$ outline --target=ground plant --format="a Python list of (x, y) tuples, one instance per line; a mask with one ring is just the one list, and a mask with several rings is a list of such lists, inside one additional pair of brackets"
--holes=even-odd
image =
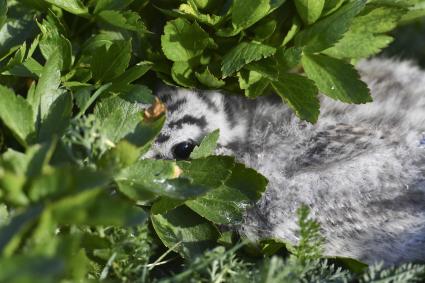
[(417, 0), (103, 0), (0, 0), (0, 282), (341, 282), (424, 282), (425, 267), (414, 263), (395, 267), (369, 266), (352, 259), (322, 257), (320, 227), (309, 215), (307, 207), (299, 207), (298, 214), (301, 239), (296, 247), (275, 239), (264, 239), (256, 244), (238, 236), (234, 228), (241, 224), (245, 210), (260, 198), (268, 185), (265, 177), (231, 157), (213, 155), (220, 132), (211, 132), (194, 151), (189, 161), (142, 159), (161, 129), (166, 117), (166, 108), (154, 95), (155, 86), (161, 83), (187, 88), (218, 89), (253, 99), (274, 93), (302, 119), (312, 123), (316, 122), (320, 112), (319, 93), (347, 103), (366, 103), (372, 101), (368, 88), (352, 65), (359, 60), (379, 53), (393, 41), (390, 32), (398, 26), (414, 22), (425, 14), (425, 2)]

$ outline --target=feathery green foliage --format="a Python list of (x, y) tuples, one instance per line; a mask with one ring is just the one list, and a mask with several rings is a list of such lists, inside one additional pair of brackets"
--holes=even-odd
[(189, 161), (142, 159), (163, 126), (165, 116), (151, 90), (159, 79), (168, 84), (193, 88), (220, 88), (253, 98), (275, 91), (300, 118), (315, 123), (319, 114), (318, 92), (348, 103), (364, 103), (370, 101), (369, 91), (349, 62), (375, 54), (392, 41), (388, 34), (400, 21), (404, 23), (423, 15), (425, 10), (422, 1), (327, 0), (323, 1), (286, 0), (139, 0), (0, 0), (0, 282), (88, 282), (104, 280), (108, 282), (321, 282), (423, 280), (423, 267), (415, 264), (385, 270), (378, 266), (367, 270), (362, 263), (343, 258), (323, 259), (321, 254), (322, 240), (318, 224), (308, 217), (308, 208), (299, 209), (300, 242), (294, 246), (274, 240), (262, 241), (256, 248), (243, 242), (232, 231), (223, 231), (223, 226), (240, 225), (246, 209), (261, 197), (267, 185), (266, 178), (230, 157), (213, 155), (219, 133), (212, 132), (193, 153)]

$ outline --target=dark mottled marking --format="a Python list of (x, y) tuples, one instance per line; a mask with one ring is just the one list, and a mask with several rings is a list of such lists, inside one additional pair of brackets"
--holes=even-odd
[(171, 128), (175, 127), (180, 128), (181, 128), (183, 124), (187, 124), (196, 125), (203, 129), (206, 127), (207, 123), (205, 117), (196, 117), (189, 115), (185, 115), (184, 117), (176, 121), (170, 123), (169, 126)]
[(162, 102), (166, 104), (167, 103), (169, 102), (171, 98), (170, 94), (166, 93), (168, 94), (160, 94), (158, 97)]
[(198, 93), (198, 97), (207, 105), (209, 109), (213, 109), (215, 112), (219, 112), (219, 108), (218, 107), (212, 100), (208, 95), (200, 93)]
[(170, 138), (170, 136), (162, 133), (160, 133), (157, 138), (156, 141), (158, 143), (163, 143), (169, 140)]
[(167, 106), (168, 111), (171, 112), (175, 111), (182, 105), (188, 102), (187, 101), (185, 98), (181, 98), (183, 99), (178, 100), (171, 104)]
[(224, 109), (225, 113), (227, 117), (228, 122), (229, 122), (231, 127), (233, 128), (237, 126), (238, 122), (236, 118), (236, 113), (240, 113), (240, 110), (237, 108), (240, 103), (240, 101), (239, 99), (235, 97), (230, 96), (226, 98), (226, 101)]

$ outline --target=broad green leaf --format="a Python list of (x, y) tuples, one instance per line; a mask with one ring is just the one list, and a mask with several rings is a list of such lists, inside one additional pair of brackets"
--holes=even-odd
[(31, 107), (23, 97), (15, 95), (13, 91), (5, 87), (0, 85), (0, 118), (4, 125), (10, 129), (13, 134), (22, 145), (26, 146), (30, 143), (32, 138), (31, 136), (35, 131), (33, 116), (33, 111)]
[(269, 0), (234, 0), (233, 3), (232, 21), (234, 25), (242, 28), (246, 28), (252, 25), (267, 15), (270, 9)]
[(364, 103), (372, 101), (367, 85), (361, 81), (358, 73), (353, 66), (343, 61), (322, 55), (310, 55), (304, 54), (302, 61), (304, 69), (308, 77), (315, 82), (320, 91), (332, 98), (349, 103)]
[(231, 174), (232, 170), (235, 165), (234, 158), (229, 156), (211, 156), (203, 158), (195, 159), (190, 162), (184, 161), (180, 161), (176, 163), (183, 171), (181, 176), (186, 177), (193, 179), (194, 183), (201, 184), (210, 188), (216, 188), (222, 185), (227, 179)]
[(133, 205), (133, 204), (122, 199), (107, 194), (103, 188), (99, 189), (95, 189), (87, 190), (77, 194), (65, 197), (49, 205), (46, 209), (50, 210), (54, 218), (58, 223), (67, 225), (74, 224), (97, 225), (133, 226), (143, 224), (147, 217), (146, 212), (142, 209)]
[(136, 12), (128, 11), (105, 10), (101, 12), (96, 16), (104, 22), (109, 24), (115, 27), (140, 33), (143, 33), (147, 31), (146, 27), (140, 17)]
[(221, 80), (218, 78), (213, 74), (211, 72), (208, 67), (206, 68), (205, 68), (204, 72), (200, 73), (196, 72), (195, 75), (199, 82), (200, 82), (205, 86), (209, 88), (215, 89), (219, 89), (225, 85), (226, 84), (225, 81)]
[(348, 32), (336, 45), (330, 48), (323, 51), (323, 54), (333, 57), (342, 59), (349, 58), (355, 59), (366, 58), (369, 56), (377, 54), (384, 48), (394, 41), (391, 36), (383, 35), (375, 35), (371, 33), (354, 33)]
[(41, 124), (41, 123), (47, 116), (49, 114), (50, 108), (54, 101), (59, 98), (60, 91), (59, 88), (61, 77), (60, 67), (61, 63), (61, 58), (59, 52), (55, 52), (47, 61), (40, 76), (33, 98), (29, 99), (29, 101), (33, 108), (35, 119), (37, 122), (36, 126), (38, 130)]
[(66, 269), (66, 265), (64, 259), (57, 257), (21, 254), (10, 257), (4, 257), (0, 259), (0, 264), (2, 267), (2, 272), (0, 272), (0, 282), (16, 282), (18, 283), (41, 282), (51, 283), (56, 281), (59, 277), (64, 275)]
[(205, 195), (194, 200), (190, 200), (185, 203), (188, 207), (200, 215), (216, 224), (237, 224), (242, 222), (244, 213), (250, 202), (248, 198), (238, 190), (223, 185), (223, 186), (209, 192)]
[(5, 0), (0, 0), (0, 29), (1, 29), (3, 25), (6, 21), (7, 17), (7, 9), (8, 11), (7, 5), (7, 1)]
[(255, 202), (259, 200), (262, 195), (265, 191), (268, 183), (268, 180), (261, 174), (255, 171), (254, 169), (246, 167), (245, 165), (240, 163), (236, 163), (229, 178), (226, 180), (225, 185), (233, 189), (237, 189), (248, 198), (251, 202)]
[(40, 50), (44, 58), (47, 60), (56, 52), (58, 52), (62, 55), (60, 57), (62, 61), (61, 64), (61, 70), (68, 70), (72, 63), (72, 48), (71, 43), (64, 35), (60, 34), (60, 32), (53, 22), (53, 17), (43, 21), (43, 24), (39, 24), (39, 28), (40, 28), (43, 34), (39, 43)]
[(310, 53), (321, 51), (334, 45), (348, 30), (355, 16), (363, 10), (366, 0), (350, 1), (334, 13), (325, 18), (324, 18), (297, 34), (295, 41), (296, 46), (303, 47), (305, 52), (312, 52)]
[(336, 45), (324, 51), (324, 53), (333, 57), (342, 58), (364, 58), (379, 53), (381, 49), (387, 46), (392, 42), (392, 38), (389, 36), (377, 34), (390, 31), (396, 27), (397, 23), (405, 12), (405, 9), (399, 7), (367, 5), (364, 11), (359, 16), (354, 19), (350, 29)]
[(129, 197), (137, 201), (145, 201), (145, 199), (140, 199), (139, 196), (144, 197), (147, 193), (151, 193), (157, 196), (163, 196), (174, 199), (186, 199), (193, 198), (206, 193), (209, 189), (206, 186), (200, 185), (187, 178), (177, 178), (181, 175), (181, 170), (175, 162), (170, 161), (145, 159), (135, 163), (119, 172), (115, 178), (119, 186), (120, 191)]
[(84, 4), (79, 0), (43, 0), (73, 14), (78, 15), (84, 15), (88, 14), (88, 8), (84, 6)]
[(264, 94), (264, 93), (269, 86), (269, 80), (264, 78), (262, 79), (251, 85), (250, 85), (246, 88), (244, 93), (246, 97), (251, 98), (255, 98)]
[(232, 10), (232, 23), (237, 27), (243, 29), (247, 28), (251, 26), (263, 18), (271, 12), (276, 9), (280, 7), (286, 0), (269, 1), (271, 0), (234, 0)]
[(347, 0), (326, 0), (325, 3), (322, 14), (322, 16), (326, 16), (332, 13), (341, 7), (341, 5)]
[(284, 38), (282, 42), (281, 46), (284, 46), (288, 44), (297, 34), (300, 31), (302, 24), (301, 20), (297, 17), (293, 17), (292, 20), (291, 26)]
[(276, 49), (270, 46), (254, 42), (243, 42), (228, 52), (223, 58), (222, 65), (222, 69), (223, 77), (227, 77), (240, 70), (242, 67), (251, 62), (260, 60), (267, 57), (271, 56), (275, 53)]
[[(278, 79), (281, 67), (278, 63), (278, 62), (274, 57), (270, 57), (260, 61), (256, 62), (250, 64), (245, 67), (249, 71), (250, 77), (254, 77), (255, 79), (258, 75), (258, 81), (262, 78), (267, 78), (271, 80), (276, 80)], [(251, 79), (247, 80), (247, 86), (251, 85), (252, 80)], [(240, 84), (242, 89), (246, 89), (247, 87)], [(241, 83), (241, 76), (239, 76), (240, 83)], [(246, 73), (242, 71), (241, 71), (240, 73)]]
[(320, 17), (326, 2), (325, 0), (295, 0), (294, 2), (297, 10), (298, 12), (305, 24), (309, 25), (312, 24), (317, 21)]
[(185, 204), (185, 201), (183, 200), (174, 199), (165, 197), (162, 197), (152, 205), (151, 210), (150, 209), (151, 214), (163, 214), (180, 206)]
[(274, 57), (278, 65), (280, 70), (290, 71), (291, 69), (295, 68), (300, 65), (301, 61), (302, 49), (300, 48), (294, 47), (293, 47), (285, 49), (283, 48), (278, 49)]
[(11, 217), (8, 224), (0, 229), (0, 254), (3, 256), (12, 253), (14, 249), (18, 247), (21, 242), (24, 235), (41, 214), (42, 210), (42, 205), (35, 205), (33, 206), (27, 206), (26, 209), (17, 213)]
[(144, 61), (142, 61), (127, 70), (121, 75), (114, 80), (113, 83), (114, 86), (120, 86), (129, 84), (135, 81), (144, 75), (152, 68), (153, 64), (152, 62)]
[(53, 136), (61, 137), (64, 132), (69, 125), (72, 113), (72, 106), (73, 108), (72, 100), (72, 96), (68, 93), (64, 92), (58, 96), (58, 98), (54, 101), (49, 109), (48, 114), (42, 122), (39, 130), (38, 137), (39, 142), (49, 141)]
[(255, 40), (261, 42), (266, 40), (271, 37), (276, 30), (278, 25), (278, 20), (275, 18), (265, 18), (264, 20), (258, 23), (258, 26), (256, 25), (253, 32), (255, 33)]
[(217, 228), (212, 225), (207, 221), (189, 209), (183, 206), (181, 206), (164, 214), (151, 215), (151, 220), (154, 228), (157, 234), (165, 246), (179, 253), (184, 257), (188, 259), (192, 259), (197, 256), (201, 255), (205, 250), (214, 247), (219, 235)]
[(236, 164), (231, 174), (224, 184), (218, 188), (210, 191), (205, 195), (192, 200), (186, 201), (186, 205), (203, 217), (217, 224), (233, 224), (241, 222), (243, 220), (243, 216), (248, 206), (258, 200), (261, 195), (266, 189), (267, 181), (261, 174), (259, 174), (252, 169), (247, 168), (241, 164)]
[(320, 105), (318, 97), (318, 90), (313, 81), (310, 80), (302, 76), (288, 73), (280, 76), (278, 81), (272, 81), (271, 83), (275, 91), (292, 110), (294, 110), (298, 117), (309, 122), (314, 123), (317, 121), (320, 112), (319, 109)]
[(178, 61), (173, 63), (173, 65), (171, 69), (171, 75), (174, 81), (180, 85), (185, 87), (188, 88), (194, 88), (196, 85), (196, 81), (195, 76), (189, 63), (185, 61)]
[(69, 195), (76, 196), (81, 192), (97, 188), (101, 188), (110, 183), (110, 177), (107, 175), (99, 171), (95, 171), (87, 168), (81, 169), (74, 168), (68, 165), (63, 165), (62, 167), (56, 168), (41, 168), (41, 175), (33, 177), (34, 179), (30, 186), (27, 189), (27, 194), (32, 202), (37, 202), (49, 198), (55, 198), (56, 201), (60, 197), (68, 198)]
[(137, 133), (138, 128), (143, 119), (143, 108), (139, 105), (142, 103), (148, 104), (152, 98), (150, 91), (145, 87), (135, 87), (134, 91), (120, 96), (108, 98), (102, 100), (96, 104), (94, 111), (95, 116), (100, 123), (103, 132), (108, 138), (110, 140), (115, 143), (126, 137), (130, 137)]
[(190, 22), (181, 18), (175, 19), (177, 20), (168, 21), (164, 29), (164, 33), (161, 37), (162, 50), (167, 58), (173, 61), (186, 61), (199, 55), (202, 54), (203, 50), (210, 44), (210, 39), (208, 34), (196, 23), (191, 24)]
[(94, 14), (96, 14), (104, 10), (122, 10), (128, 7), (134, 0), (97, 0), (96, 3), (95, 9), (94, 10)]
[(30, 39), (36, 35), (39, 31), (35, 22), (33, 18), (33, 15), (30, 10), (22, 9), (23, 10), (16, 11), (12, 14), (8, 11), (8, 17), (7, 21), (0, 29), (0, 58), (1, 58), (9, 53), (10, 55), (10, 50), (17, 47), (22, 45), (25, 41)]
[(218, 139), (219, 139), (219, 129), (217, 129), (209, 134), (205, 137), (203, 139), (200, 145), (195, 147), (193, 151), (190, 156), (191, 159), (194, 159), (203, 158), (213, 154), (216, 148)]
[(212, 26), (215, 26), (221, 23), (224, 19), (224, 17), (215, 15), (205, 14), (201, 13), (198, 9), (197, 6), (190, 3), (192, 1), (189, 1), (189, 4), (181, 4), (179, 8), (179, 11), (190, 18), (195, 20), (201, 23)]
[(248, 89), (252, 86), (260, 81), (264, 78), (262, 74), (254, 70), (244, 70), (244, 69), (239, 72), (238, 73), (239, 87), (244, 90)]
[(96, 82), (109, 82), (115, 79), (119, 76), (123, 74), (129, 65), (131, 57), (131, 42), (126, 40), (121, 41), (114, 41), (110, 47), (102, 46), (98, 48), (92, 58), (91, 67), (93, 78)]

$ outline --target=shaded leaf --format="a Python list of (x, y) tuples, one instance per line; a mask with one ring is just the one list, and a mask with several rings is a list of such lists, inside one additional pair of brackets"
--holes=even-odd
[(315, 82), (320, 91), (332, 98), (349, 103), (364, 103), (372, 101), (367, 85), (361, 81), (358, 73), (353, 66), (343, 61), (322, 55), (310, 55), (304, 54), (302, 61), (303, 66), (308, 77)]
[(219, 235), (218, 231), (215, 227), (198, 215), (183, 205), (164, 214), (151, 215), (151, 220), (154, 228), (157, 234), (166, 247), (171, 248), (186, 258), (193, 258), (202, 254), (207, 249), (214, 247)]
[(31, 107), (23, 97), (14, 94), (12, 90), (0, 85), (0, 118), (6, 127), (7, 126), (9, 128), (20, 143), (25, 146), (31, 141), (31, 136), (35, 131), (33, 116), (33, 111)]
[(304, 47), (304, 50), (311, 53), (321, 51), (334, 45), (343, 35), (348, 30), (353, 19), (357, 14), (361, 12), (365, 5), (366, 1), (362, 0), (348, 2), (334, 13), (327, 17), (322, 19), (301, 32), (295, 37), (295, 45)]
[(242, 42), (237, 46), (230, 51), (223, 57), (222, 68), (223, 77), (227, 77), (231, 75), (235, 72), (240, 70), (242, 67), (251, 62), (260, 60), (267, 57), (271, 56), (275, 53), (276, 49), (270, 46), (254, 42)]
[(190, 158), (194, 159), (203, 158), (213, 154), (216, 148), (218, 139), (219, 139), (219, 129), (217, 129), (209, 134), (205, 137), (203, 139), (200, 145), (195, 147), (190, 156)]
[(186, 61), (199, 55), (202, 54), (203, 50), (209, 45), (210, 39), (208, 34), (196, 23), (191, 24), (190, 22), (181, 18), (167, 22), (164, 28), (164, 33), (161, 37), (162, 50), (167, 58), (173, 61)]
[(277, 94), (286, 102), (291, 109), (295, 111), (296, 115), (302, 119), (314, 123), (317, 121), (320, 112), (319, 109), (320, 105), (318, 97), (318, 90), (313, 81), (310, 80), (302, 76), (293, 74), (285, 74), (280, 76), (278, 81), (271, 82), (272, 85)]

